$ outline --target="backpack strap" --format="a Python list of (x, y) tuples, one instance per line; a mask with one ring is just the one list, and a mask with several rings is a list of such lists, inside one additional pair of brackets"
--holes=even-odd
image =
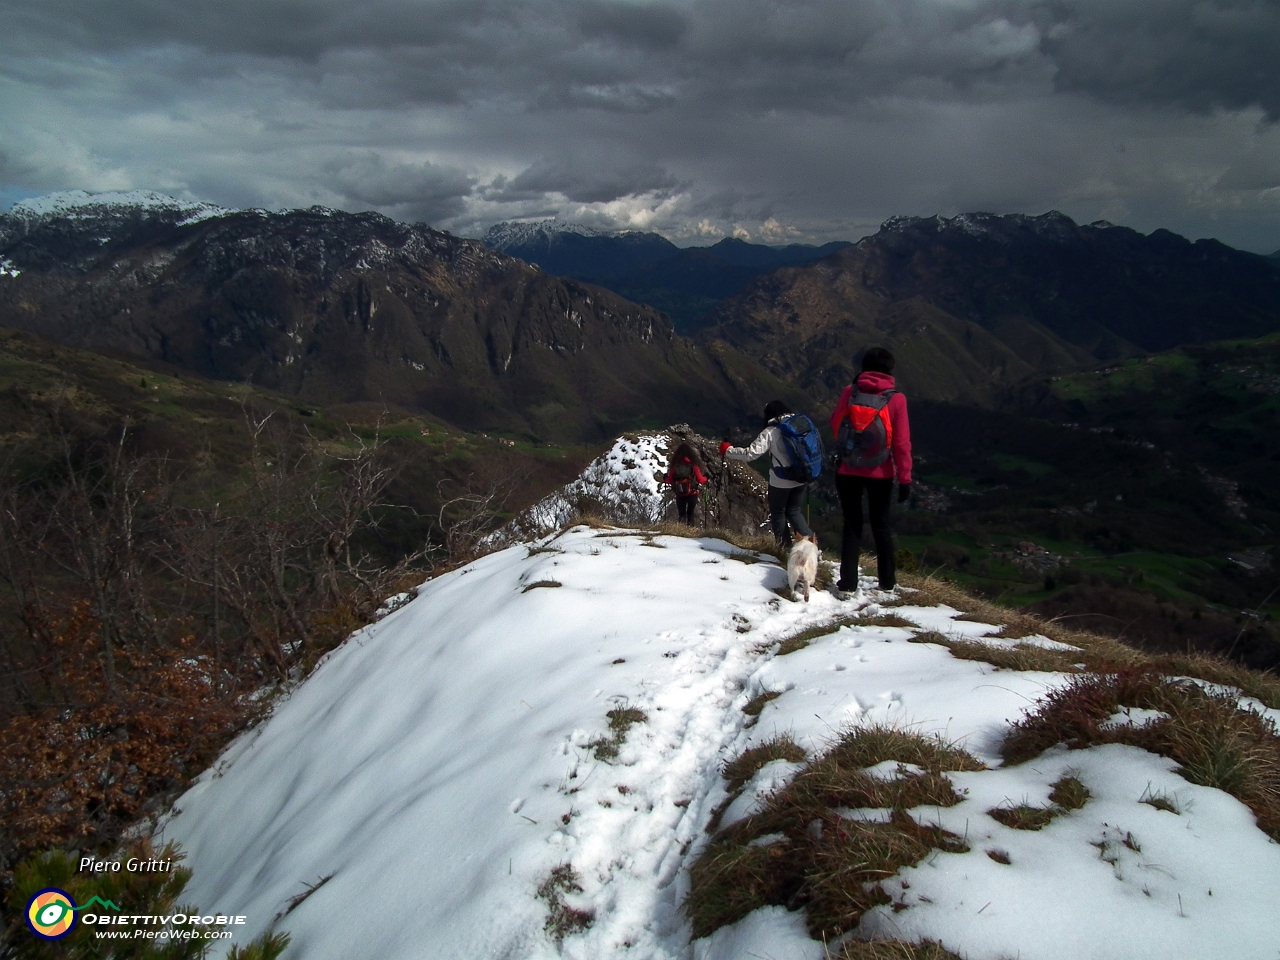
[(869, 407), (877, 411), (883, 409), (887, 404), (890, 398), (890, 394), (896, 391), (886, 391), (885, 393), (877, 394), (870, 394), (859, 392), (850, 397), (850, 406), (856, 405)]

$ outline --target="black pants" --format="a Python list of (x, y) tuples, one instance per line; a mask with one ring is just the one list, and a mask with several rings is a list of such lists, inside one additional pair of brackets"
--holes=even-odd
[(858, 564), (863, 526), (862, 494), (866, 490), (870, 523), (876, 551), (880, 589), (891, 589), (896, 583), (896, 569), (893, 538), (890, 523), (890, 506), (893, 483), (893, 478), (871, 478), (842, 474), (836, 474), (836, 483), (844, 520), (840, 585), (841, 589), (854, 590), (858, 582)]
[(681, 496), (677, 495), (675, 499), (677, 507), (679, 521), (690, 525), (694, 525), (694, 512), (699, 497), (697, 493), (686, 496)]
[(803, 515), (802, 508), (807, 490), (807, 485), (788, 488), (783, 488), (770, 485), (768, 489), (768, 503), (772, 528), (777, 543), (785, 548), (790, 546), (792, 539), (789, 534), (788, 527), (804, 536), (813, 534)]

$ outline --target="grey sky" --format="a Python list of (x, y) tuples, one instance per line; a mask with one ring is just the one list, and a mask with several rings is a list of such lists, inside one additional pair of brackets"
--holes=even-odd
[(61, 189), (153, 189), (238, 206), (286, 207), (319, 203), (351, 210), (374, 209), (474, 236), (497, 220), (556, 215), (597, 226), (655, 229), (680, 242), (709, 242), (734, 232), (768, 242), (857, 238), (893, 214), (1062, 211), (1083, 222), (1103, 218), (1148, 231), (1161, 226), (1267, 253), (1280, 247), (1280, 7), (1278, 0), (688, 0), (366, 0), (0, 0), (0, 202)]

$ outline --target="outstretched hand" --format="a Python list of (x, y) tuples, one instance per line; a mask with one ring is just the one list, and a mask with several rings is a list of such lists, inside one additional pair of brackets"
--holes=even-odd
[(719, 448), (719, 451), (722, 458), (726, 455), (727, 451), (731, 448), (732, 444), (728, 441), (722, 441)]

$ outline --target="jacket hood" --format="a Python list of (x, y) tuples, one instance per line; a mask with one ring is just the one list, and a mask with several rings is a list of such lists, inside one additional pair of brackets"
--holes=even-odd
[(857, 377), (856, 384), (859, 390), (865, 393), (878, 394), (895, 387), (895, 378), (890, 375), (872, 371), (864, 371)]

